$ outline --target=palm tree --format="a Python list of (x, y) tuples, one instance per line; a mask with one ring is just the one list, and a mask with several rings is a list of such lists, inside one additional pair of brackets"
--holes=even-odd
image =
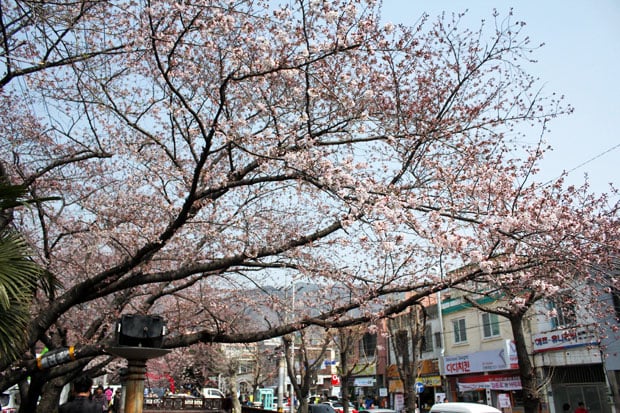
[(26, 241), (11, 225), (12, 210), (16, 207), (23, 206), (33, 202), (22, 200), (27, 191), (24, 186), (12, 185), (5, 182), (0, 182), (0, 358), (11, 361), (24, 351), (27, 339), (25, 335), (30, 318), (29, 309), (37, 287), (53, 288), (55, 284), (31, 258), (31, 251)]
[(29, 257), (29, 249), (23, 238), (16, 232), (4, 229), (0, 233), (0, 354), (5, 358), (12, 360), (23, 351), (26, 341), (25, 333), (29, 320), (29, 308), (37, 283), (38, 276), (41, 272), (39, 268)]

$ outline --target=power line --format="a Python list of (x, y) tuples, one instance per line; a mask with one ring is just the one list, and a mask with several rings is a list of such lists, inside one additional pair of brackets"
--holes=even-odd
[(597, 159), (614, 150), (620, 147), (620, 143), (612, 147), (584, 162), (578, 165), (566, 172), (567, 174), (572, 172), (579, 168), (580, 168)]
[[(584, 166), (588, 164), (614, 150), (620, 147), (620, 143), (619, 143), (602, 152), (595, 156), (581, 163), (567, 171), (565, 171), (566, 176), (567, 175)], [(551, 179), (543, 184), (545, 186), (549, 184), (555, 180)]]

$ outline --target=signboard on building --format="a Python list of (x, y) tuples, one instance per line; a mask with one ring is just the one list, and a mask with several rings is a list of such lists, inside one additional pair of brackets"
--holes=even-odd
[(441, 376), (423, 376), (418, 378), (418, 380), (422, 382), (427, 387), (440, 387), (441, 385)]
[(375, 386), (376, 379), (373, 377), (358, 377), (354, 378), (354, 386), (357, 387), (371, 387)]
[(516, 349), (512, 340), (506, 340), (504, 348), (495, 350), (484, 351), (468, 354), (456, 356), (445, 356), (443, 365), (445, 370), (444, 375), (456, 375), (481, 372), (497, 371), (504, 370), (518, 369)]
[(558, 350), (582, 346), (594, 345), (598, 345), (600, 341), (598, 336), (594, 328), (587, 326), (583, 327), (573, 328), (567, 329), (550, 331), (550, 332), (536, 334), (532, 336), (533, 348), (533, 353)]
[[(441, 376), (422, 376), (417, 378), (417, 380), (424, 384), (425, 387), (441, 387), (442, 385)], [(389, 379), (388, 384), (390, 393), (404, 393), (404, 387), (403, 382), (399, 379)]]
[(402, 394), (395, 394), (394, 397), (394, 407), (392, 408), (398, 412), (402, 411), (404, 408), (404, 395)]
[(399, 379), (390, 379), (388, 382), (389, 393), (404, 393), (404, 386), (403, 382)]
[(498, 400), (498, 404), (500, 409), (505, 408), (511, 408), (511, 404), (510, 395), (507, 393), (501, 393), (497, 395)]
[(459, 392), (486, 389), (500, 391), (521, 390), (522, 388), (519, 376), (509, 375), (496, 375), (488, 374), (490, 375), (485, 375), (462, 377), (458, 379), (457, 384)]

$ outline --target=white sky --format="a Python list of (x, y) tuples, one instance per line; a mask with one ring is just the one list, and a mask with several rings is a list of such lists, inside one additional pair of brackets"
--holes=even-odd
[(620, 0), (517, 0), (507, 1), (475, 0), (384, 0), (382, 18), (387, 22), (413, 24), (423, 12), (429, 13), (432, 19), (443, 11), (457, 13), (468, 9), (467, 20), (473, 28), (478, 28), (481, 18), (489, 21), (494, 7), (504, 16), (512, 6), (515, 20), (527, 22), (524, 33), (531, 38), (533, 44), (545, 43), (544, 47), (536, 52), (537, 63), (528, 71), (545, 82), (545, 91), (566, 95), (566, 101), (575, 108), (574, 114), (553, 120), (546, 138), (555, 150), (547, 154), (542, 164), (541, 180), (545, 181), (559, 176), (564, 170), (569, 171), (568, 183), (579, 184), (583, 182), (584, 174), (588, 174), (592, 190), (598, 193), (608, 192), (608, 183), (612, 182), (616, 188), (620, 186), (620, 89)]

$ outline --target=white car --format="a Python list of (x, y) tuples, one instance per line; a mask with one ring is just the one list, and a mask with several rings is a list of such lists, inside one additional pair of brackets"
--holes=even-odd
[(432, 406), (429, 413), (502, 413), (501, 410), (495, 408), (491, 406), (484, 404), (461, 402), (449, 402), (445, 403), (437, 403)]
[(225, 396), (219, 389), (215, 388), (203, 388), (202, 390), (202, 394), (204, 398), (224, 398)]
[(0, 395), (0, 409), (2, 413), (17, 413), (19, 406), (19, 391), (17, 386), (13, 386)]
[[(338, 400), (329, 400), (322, 403), (327, 404), (328, 404), (332, 406), (336, 412), (337, 413), (344, 413), (344, 406), (342, 401)], [(349, 407), (348, 410), (349, 413), (358, 413), (358, 409), (356, 409), (353, 403), (349, 401), (348, 404)]]

